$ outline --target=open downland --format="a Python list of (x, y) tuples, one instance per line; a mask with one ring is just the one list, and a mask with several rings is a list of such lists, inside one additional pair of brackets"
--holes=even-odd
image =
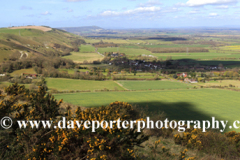
[(51, 28), (50, 28), (42, 26), (23, 26), (21, 27), (12, 27), (9, 29), (36, 29), (46, 32), (46, 31), (50, 31), (53, 29)]
[(60, 91), (66, 90), (70, 91), (71, 90), (77, 91), (75, 90), (89, 90), (91, 91), (98, 90), (106, 88), (106, 89), (113, 90), (117, 89), (120, 90), (125, 90), (120, 86), (115, 83), (116, 82), (110, 81), (102, 81), (86, 80), (64, 79), (66, 78), (46, 78), (47, 84), (50, 90), (51, 89), (56, 89)]
[(100, 55), (96, 53), (84, 53), (76, 52), (72, 52), (71, 55), (67, 56), (65, 56), (62, 58), (70, 59), (74, 61), (74, 62), (78, 62), (80, 63), (86, 61), (91, 62), (96, 60), (100, 60), (103, 59), (103, 56)]
[(169, 119), (184, 120), (204, 120), (211, 119), (211, 117), (216, 117), (217, 119), (221, 119), (228, 120), (229, 123), (236, 120), (240, 120), (239, 116), (240, 110), (240, 104), (239, 100), (240, 92), (230, 91), (231, 90), (208, 89), (188, 89), (184, 90), (176, 90), (154, 91), (145, 91), (123, 92), (107, 92), (85, 93), (63, 94), (59, 94), (55, 95), (55, 98), (62, 99), (66, 102), (86, 107), (98, 107), (102, 105), (107, 105), (112, 102), (117, 101), (122, 101), (130, 103), (135, 104), (140, 107), (144, 107), (148, 106), (150, 111), (155, 113), (159, 113), (162, 111), (164, 111)]
[(123, 87), (132, 90), (143, 90), (150, 89), (154, 90), (163, 89), (183, 89), (190, 88), (194, 87), (192, 85), (180, 82), (164, 81), (118, 81)]

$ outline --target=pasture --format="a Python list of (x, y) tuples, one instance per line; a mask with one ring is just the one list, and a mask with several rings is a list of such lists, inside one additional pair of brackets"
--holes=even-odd
[(94, 47), (91, 45), (81, 45), (80, 48), (79, 48), (81, 53), (90, 53), (95, 52), (95, 47)]
[(13, 76), (21, 76), (22, 73), (35, 74), (36, 74), (36, 73), (33, 68), (28, 68), (30, 69), (25, 69), (17, 70), (11, 73), (10, 75)]
[(163, 81), (162, 80), (158, 81), (119, 81), (117, 82), (123, 86), (123, 87), (128, 89), (131, 90), (146, 90), (151, 89), (151, 90), (168, 89), (181, 89), (192, 88), (193, 86), (193, 85), (180, 82), (167, 81)]
[(99, 107), (102, 105), (107, 105), (112, 102), (117, 101), (121, 101), (128, 102), (135, 105), (141, 109), (141, 107), (147, 107), (149, 111), (158, 114), (163, 111), (166, 113), (168, 119), (185, 120), (207, 120), (212, 118), (210, 117), (216, 117), (216, 119), (227, 120), (229, 121), (229, 124), (236, 120), (240, 120), (239, 116), (240, 110), (240, 104), (239, 99), (240, 93), (235, 91), (214, 89), (187, 89), (185, 90), (175, 90), (153, 91), (142, 91), (120, 92), (98, 92), (84, 93), (62, 94), (56, 94), (55, 98), (64, 100), (64, 102), (68, 102), (77, 105), (87, 107)]
[(73, 91), (79, 90), (83, 91), (84, 90), (88, 90), (92, 91), (97, 90), (102, 90), (105, 88), (111, 90), (116, 90), (114, 89), (120, 90), (124, 90), (123, 88), (114, 82), (112, 81), (103, 81), (85, 80), (70, 79), (60, 78), (46, 78), (47, 84), (50, 90), (51, 89), (55, 89), (61, 91), (65, 90), (66, 91), (75, 90)]

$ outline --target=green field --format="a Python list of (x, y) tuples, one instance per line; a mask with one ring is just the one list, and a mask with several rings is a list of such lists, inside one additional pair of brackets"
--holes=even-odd
[(103, 59), (103, 56), (100, 55), (96, 53), (84, 53), (76, 52), (72, 52), (71, 55), (67, 56), (65, 56), (62, 58), (70, 59), (74, 61), (74, 62), (78, 62), (80, 63), (86, 61), (91, 62), (96, 60), (100, 60)]
[(60, 91), (66, 90), (70, 91), (71, 90), (75, 90), (73, 91), (79, 90), (83, 91), (84, 90), (89, 90), (91, 91), (104, 89), (105, 88), (110, 90), (114, 90), (115, 88), (119, 90), (124, 90), (123, 88), (114, 82), (112, 81), (103, 81), (85, 80), (65, 79), (63, 78), (46, 78), (47, 84), (50, 90), (51, 89), (56, 89)]
[(163, 89), (183, 89), (190, 88), (194, 87), (192, 85), (180, 82), (164, 81), (118, 81), (123, 87), (132, 90), (143, 90), (150, 89), (154, 90)]
[(91, 45), (81, 45), (80, 48), (79, 48), (81, 53), (90, 53), (95, 52), (95, 47), (94, 47)]
[(236, 120), (240, 120), (239, 114), (240, 112), (240, 104), (239, 99), (240, 93), (235, 91), (214, 89), (188, 89), (184, 90), (176, 90), (154, 91), (145, 91), (123, 92), (107, 92), (85, 93), (63, 94), (59, 94), (55, 95), (55, 98), (62, 99), (67, 102), (77, 105), (88, 107), (98, 107), (102, 105), (106, 105), (112, 102), (117, 101), (121, 101), (128, 102), (132, 104), (136, 104), (139, 108), (148, 106), (150, 111), (157, 113), (164, 111), (169, 119), (184, 120), (206, 120), (212, 117), (216, 117), (217, 119), (221, 119), (228, 120), (229, 123)]

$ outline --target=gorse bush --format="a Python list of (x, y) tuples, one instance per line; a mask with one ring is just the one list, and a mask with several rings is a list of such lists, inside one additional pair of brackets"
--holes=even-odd
[(176, 134), (174, 136), (174, 140), (176, 144), (180, 144), (187, 147), (187, 148), (196, 149), (202, 151), (211, 155), (216, 155), (222, 158), (235, 159), (240, 157), (240, 149), (239, 145), (240, 139), (240, 134), (235, 132), (231, 132), (225, 133), (225, 135), (218, 132), (209, 131), (207, 132), (203, 132), (199, 129), (190, 129), (186, 131), (187, 132)]
[[(140, 132), (136, 132), (136, 126), (132, 129), (121, 129), (114, 125), (113, 128), (107, 127), (104, 129), (100, 128), (93, 132), (91, 128), (87, 129), (83, 127), (76, 127), (73, 129), (54, 129), (53, 126), (57, 126), (57, 121), (61, 120), (63, 116), (68, 120), (72, 120), (73, 124), (77, 121), (94, 120), (102, 121), (115, 120), (119, 119), (124, 120), (135, 120), (139, 118), (139, 114), (130, 104), (122, 102), (114, 102), (107, 106), (103, 106), (99, 108), (93, 108), (82, 110), (78, 107), (74, 114), (69, 106), (65, 112), (60, 112), (60, 106), (62, 100), (58, 101), (50, 94), (46, 92), (44, 81), (39, 84), (38, 91), (30, 91), (23, 86), (16, 84), (16, 83), (6, 88), (5, 89), (5, 93), (1, 93), (0, 111), (1, 117), (6, 116), (12, 117), (13, 125), (10, 130), (5, 130), (1, 132), (0, 139), (0, 155), (1, 159), (82, 159), (135, 159), (134, 146), (139, 145), (149, 138)], [(20, 129), (17, 124), (16, 120), (52, 120), (53, 122), (52, 128), (44, 129), (40, 122), (40, 129), (32, 129), (30, 125), (25, 128)]]

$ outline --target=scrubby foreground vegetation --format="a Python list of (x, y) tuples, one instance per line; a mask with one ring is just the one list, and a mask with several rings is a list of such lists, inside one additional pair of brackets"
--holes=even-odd
[[(198, 130), (190, 129), (183, 133), (164, 128), (151, 130), (144, 129), (141, 133), (136, 132), (136, 126), (132, 129), (120, 129), (116, 127), (96, 130), (93, 134), (91, 129), (82, 128), (66, 129), (55, 129), (53, 126), (64, 117), (68, 120), (94, 120), (135, 120), (143, 120), (147, 117), (151, 117), (154, 121), (167, 119), (176, 120), (209, 120), (213, 115), (217, 119), (232, 121), (238, 120), (239, 107), (240, 75), (240, 54), (238, 30), (214, 30), (210, 32), (203, 30), (174, 31), (162, 30), (119, 30), (109, 35), (110, 32), (100, 31), (89, 33), (92, 28), (88, 28), (87, 32), (79, 32), (83, 37), (72, 34), (62, 30), (42, 26), (43, 30), (38, 27), (26, 28), (22, 27), (13, 29), (5, 28), (0, 28), (0, 117), (8, 116), (12, 118), (14, 123), (10, 130), (0, 129), (0, 159), (54, 159), (92, 160), (111, 159), (115, 160), (142, 159), (152, 160), (165, 159), (181, 160), (186, 159), (190, 160), (197, 159), (240, 159), (240, 134), (226, 127), (225, 134), (209, 130), (206, 134)], [(46, 129), (31, 129), (30, 127), (19, 129), (16, 120), (53, 120), (52, 128)]]
[[(93, 108), (83, 109), (79, 107), (74, 111), (69, 107), (61, 108), (62, 100), (56, 101), (53, 96), (47, 92), (46, 81), (42, 80), (38, 85), (38, 89), (30, 91), (23, 86), (16, 84), (11, 85), (1, 92), (0, 112), (2, 116), (8, 116), (12, 118), (14, 123), (10, 130), (1, 130), (0, 141), (0, 153), (1, 159), (90, 159), (94, 160), (101, 159), (168, 159), (187, 159), (192, 160), (194, 159), (215, 157), (215, 159), (221, 158), (230, 159), (240, 159), (240, 134), (235, 132), (224, 133), (225, 135), (215, 132), (211, 132), (203, 133), (199, 130), (189, 130), (182, 134), (170, 129), (152, 130), (145, 130), (142, 132), (136, 132), (136, 126), (132, 129), (124, 129), (118, 128), (115, 124), (113, 129), (108, 128), (102, 129), (97, 129), (95, 133), (85, 127), (70, 129), (56, 129), (52, 128), (44, 129), (42, 125), (40, 129), (31, 129), (29, 126), (24, 129), (19, 129), (16, 120), (53, 120), (54, 125), (65, 116), (69, 120), (97, 120), (101, 121), (106, 120), (117, 120), (119, 117), (122, 120), (143, 120), (144, 114), (128, 103), (122, 102), (113, 102), (108, 105), (97, 108)], [(179, 148), (184, 148), (178, 153), (164, 145), (167, 145), (166, 140), (172, 140), (172, 145), (180, 145)], [(158, 138), (152, 144), (149, 140), (149, 136)], [(194, 150), (197, 154), (191, 157), (187, 153)], [(156, 120), (163, 118), (155, 115)], [(148, 145), (142, 145), (148, 142)]]

